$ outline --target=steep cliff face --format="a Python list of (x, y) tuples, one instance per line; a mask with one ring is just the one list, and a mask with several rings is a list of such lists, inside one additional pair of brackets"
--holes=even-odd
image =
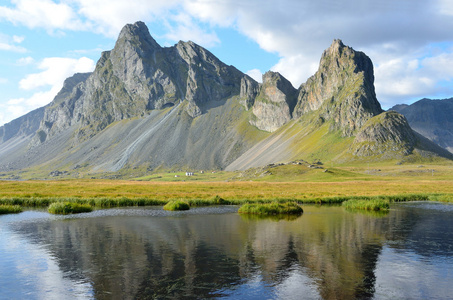
[(318, 72), (297, 90), (279, 73), (269, 71), (264, 75), (262, 85), (231, 66), (227, 66), (205, 49), (191, 42), (180, 42), (169, 48), (159, 46), (149, 33), (144, 23), (138, 22), (124, 27), (113, 50), (102, 53), (93, 73), (77, 74), (65, 81), (63, 88), (50, 104), (0, 127), (0, 172), (35, 167), (43, 174), (44, 170), (64, 170), (78, 177), (80, 172), (120, 172), (124, 170), (187, 169), (220, 169), (235, 170), (298, 159), (344, 160), (393, 158), (420, 152), (447, 157), (451, 156), (410, 129), (405, 118), (394, 112), (383, 113), (375, 95), (372, 63), (366, 55), (355, 51), (337, 39), (323, 54)]
[(382, 112), (381, 106), (376, 98), (374, 87), (374, 81), (373, 66), (371, 61), (364, 53), (356, 51), (349, 47), (344, 45), (341, 40), (335, 40), (332, 44), (322, 55), (318, 71), (303, 84), (299, 89), (299, 94), (297, 104), (293, 115), (297, 118), (308, 112), (317, 111), (323, 120), (334, 120), (333, 130), (339, 129), (343, 131), (343, 136), (353, 136), (358, 129), (365, 124), (368, 119)]
[(245, 75), (241, 80), (240, 95), (240, 102), (244, 107), (248, 111), (253, 105), (256, 97), (259, 91), (259, 84), (249, 76)]
[(14, 137), (34, 135), (37, 130), (44, 115), (44, 106), (28, 113), (27, 114), (1, 126), (0, 129), (0, 142), (5, 142), (9, 140)]
[(357, 134), (349, 150), (355, 157), (372, 157), (382, 159), (388, 159), (401, 158), (416, 153), (422, 156), (439, 156), (452, 159), (453, 155), (447, 151), (436, 145), (413, 130), (404, 116), (394, 111), (389, 111), (380, 114), (367, 121)]
[(407, 119), (411, 127), (416, 131), (437, 144), (453, 153), (453, 98), (440, 100), (422, 99), (410, 105), (396, 105), (389, 110), (394, 110), (404, 115)]
[(35, 134), (30, 144), (33, 147), (45, 141), (45, 140), (75, 123), (80, 119), (80, 109), (78, 109), (78, 100), (83, 94), (84, 84), (91, 74), (92, 73), (77, 73), (65, 80), (62, 90), (57, 94), (52, 103), (43, 108), (43, 114), (40, 120), (39, 128), (35, 129)]
[(352, 154), (358, 156), (375, 156), (375, 155), (392, 157), (396, 154), (402, 156), (411, 154), (417, 143), (417, 137), (409, 125), (405, 117), (393, 111), (382, 113), (368, 120), (357, 134), (351, 147)]
[(124, 26), (112, 51), (103, 52), (94, 72), (73, 86), (72, 90), (68, 88), (47, 108), (37, 135), (33, 141), (33, 145), (44, 142), (57, 133), (69, 127), (77, 124), (78, 128), (76, 135), (80, 141), (90, 138), (113, 122), (146, 115), (150, 110), (161, 109), (186, 101), (185, 111), (193, 118), (201, 115), (210, 102), (221, 101), (240, 94), (241, 80), (247, 77), (235, 68), (224, 64), (208, 51), (192, 42), (180, 42), (173, 47), (161, 48), (151, 36), (146, 26), (142, 21)]
[(261, 86), (260, 92), (256, 98), (255, 98), (252, 110), (253, 115), (249, 123), (264, 131), (273, 132), (291, 120), (294, 107), (296, 103), (297, 92), (288, 80), (286, 79), (280, 74), (276, 72), (269, 71), (263, 75), (263, 83)]

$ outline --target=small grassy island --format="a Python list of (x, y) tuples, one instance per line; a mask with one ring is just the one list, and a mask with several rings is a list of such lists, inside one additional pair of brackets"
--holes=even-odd
[(0, 205), (0, 214), (1, 214), (19, 213), (23, 211), (22, 210), (21, 206), (17, 205)]
[(243, 214), (248, 214), (269, 215), (299, 215), (303, 213), (303, 209), (295, 202), (287, 202), (283, 203), (275, 202), (269, 203), (248, 203), (243, 205), (239, 208), (238, 213)]
[(367, 200), (363, 199), (351, 199), (353, 200), (349, 200), (342, 203), (342, 206), (346, 208), (346, 209), (357, 210), (382, 211), (387, 211), (390, 209), (390, 205), (389, 200), (381, 199), (371, 199)]
[(189, 210), (190, 208), (189, 204), (187, 202), (180, 200), (172, 200), (174, 201), (169, 201), (163, 208), (164, 210), (173, 211)]
[(71, 202), (56, 202), (49, 205), (48, 212), (54, 214), (63, 214), (61, 215), (74, 214), (79, 213), (90, 212), (93, 210), (92, 206), (88, 204), (82, 204)]

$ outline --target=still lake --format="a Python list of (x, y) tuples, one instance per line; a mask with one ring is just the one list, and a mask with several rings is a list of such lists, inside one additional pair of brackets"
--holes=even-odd
[(0, 216), (0, 299), (198, 299), (211, 298), (234, 299), (451, 299), (453, 292), (453, 205), (428, 202), (394, 204), (391, 211), (384, 215), (349, 212), (338, 206), (304, 206), (304, 215), (293, 219), (263, 219), (238, 215), (236, 206), (225, 206), (194, 208), (185, 212), (168, 212), (156, 207), (97, 210), (90, 213), (68, 216), (53, 216), (42, 210), (30, 210), (19, 214)]

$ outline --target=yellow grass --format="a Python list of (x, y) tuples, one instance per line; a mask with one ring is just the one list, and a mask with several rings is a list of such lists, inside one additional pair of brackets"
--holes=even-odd
[(132, 198), (141, 197), (164, 200), (175, 199), (212, 199), (213, 196), (218, 195), (226, 200), (247, 199), (253, 200), (266, 199), (297, 199), (318, 198), (341, 196), (366, 196), (426, 193), (442, 193), (453, 194), (453, 180), (433, 180), (412, 178), (412, 179), (379, 180), (378, 177), (371, 180), (361, 180), (338, 182), (147, 182), (112, 180), (77, 180), (55, 181), (0, 181), (0, 198), (7, 197), (79, 197), (83, 198), (102, 197), (125, 197)]

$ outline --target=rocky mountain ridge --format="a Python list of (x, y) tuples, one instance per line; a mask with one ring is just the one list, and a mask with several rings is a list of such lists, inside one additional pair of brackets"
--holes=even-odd
[[(318, 71), (297, 89), (279, 73), (270, 71), (264, 74), (262, 85), (235, 68), (223, 63), (210, 52), (192, 42), (180, 42), (172, 47), (161, 47), (152, 37), (143, 21), (123, 27), (113, 50), (102, 53), (93, 73), (77, 74), (66, 80), (63, 88), (50, 104), (0, 128), (0, 171), (33, 168), (41, 170), (48, 168), (71, 169), (87, 172), (118, 172), (132, 168), (143, 168), (147, 170), (179, 168), (214, 169), (240, 169), (288, 160), (301, 159), (320, 152), (321, 146), (334, 137), (342, 145), (337, 156), (350, 159), (363, 159), (390, 148), (395, 150), (385, 158), (403, 157), (415, 153), (422, 143), (417, 135), (413, 134), (404, 117), (395, 113), (384, 114), (375, 94), (372, 62), (364, 53), (356, 51), (337, 40), (323, 53)], [(449, 156), (435, 147), (429, 147), (429, 155)], [(308, 144), (315, 145), (313, 149), (307, 149)]]
[(453, 153), (453, 122), (452, 118), (453, 114), (453, 98), (438, 100), (427, 99), (425, 98), (408, 105), (397, 105), (389, 109), (399, 112), (404, 115), (407, 119), (411, 127), (416, 131), (442, 147)]

